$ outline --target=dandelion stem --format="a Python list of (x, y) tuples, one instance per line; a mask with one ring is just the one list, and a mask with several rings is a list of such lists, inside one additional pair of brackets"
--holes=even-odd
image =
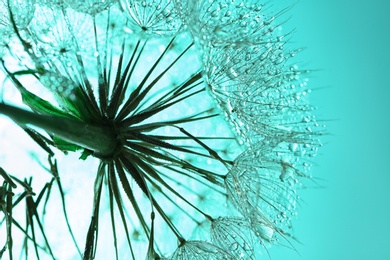
[(78, 121), (62, 117), (47, 115), (42, 115), (28, 111), (2, 103), (0, 103), (0, 113), (9, 117), (17, 123), (21, 125), (25, 125), (29, 124), (38, 127), (67, 141), (87, 149), (94, 151), (96, 156), (103, 157), (108, 157), (112, 155), (117, 147), (117, 139), (111, 128), (107, 126), (95, 126)]

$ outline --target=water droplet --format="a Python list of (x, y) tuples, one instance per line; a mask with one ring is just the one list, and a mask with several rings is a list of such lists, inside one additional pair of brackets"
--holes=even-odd
[(239, 243), (235, 242), (231, 244), (230, 249), (230, 250), (234, 251), (238, 249), (238, 244)]
[(230, 68), (227, 72), (227, 76), (231, 79), (236, 79), (238, 77), (238, 73), (233, 69), (235, 68)]
[(217, 17), (219, 13), (219, 11), (217, 10), (215, 10), (211, 12), (210, 16), (213, 17)]
[(294, 143), (290, 143), (289, 147), (290, 151), (295, 152), (297, 150), (298, 146), (298, 144)]
[(171, 11), (168, 9), (164, 9), (163, 11), (163, 15), (166, 19), (167, 18), (171, 15)]

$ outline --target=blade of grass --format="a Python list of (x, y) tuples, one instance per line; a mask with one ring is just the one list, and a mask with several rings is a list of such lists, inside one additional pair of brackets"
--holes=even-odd
[[(188, 91), (194, 87), (204, 82), (195, 83), (197, 82), (197, 81), (202, 79), (202, 72), (200, 71), (193, 75), (188, 78), (181, 86), (170, 89), (166, 94), (162, 96), (157, 100), (150, 106), (148, 108), (152, 109), (156, 107), (158, 107), (166, 103), (176, 97), (183, 94), (184, 92)], [(151, 99), (152, 97), (148, 98)]]
[(39, 194), (37, 199), (36, 200), (36, 204), (37, 206), (40, 202), (40, 201), (45, 194), (46, 192), (46, 198), (44, 201), (44, 203), (42, 211), (42, 222), (44, 222), (44, 219), (46, 214), (46, 210), (50, 197), (52, 185), (54, 181), (53, 178), (51, 181), (45, 184), (43, 188)]
[[(129, 157), (122, 154), (118, 157), (121, 163), (127, 171), (130, 174), (147, 197), (148, 195), (148, 190), (142, 178), (132, 162)], [(123, 187), (126, 193), (132, 193), (132, 191), (130, 185), (126, 176), (118, 172), (119, 173), (119, 177)]]

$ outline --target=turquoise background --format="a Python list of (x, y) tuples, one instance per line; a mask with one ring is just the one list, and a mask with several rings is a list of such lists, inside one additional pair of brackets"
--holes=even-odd
[[(309, 184), (310, 188), (301, 192), (304, 202), (300, 211), (299, 218), (295, 223), (295, 234), (302, 244), (293, 243), (301, 256), (290, 250), (280, 247), (271, 249), (271, 259), (390, 259), (390, 140), (389, 136), (390, 116), (390, 1), (382, 0), (367, 1), (335, 0), (318, 1), (312, 0), (300, 0), (286, 17), (291, 16), (288, 25), (297, 29), (291, 43), (308, 48), (296, 58), (307, 68), (319, 69), (311, 75), (310, 85), (314, 90), (311, 96), (311, 102), (319, 107), (318, 113), (322, 119), (331, 119), (327, 122), (329, 135), (324, 140), (325, 144), (316, 160), (317, 166), (313, 167), (313, 175), (319, 178), (318, 182), (323, 188)], [(292, 1), (272, 1), (281, 6), (287, 6)]]

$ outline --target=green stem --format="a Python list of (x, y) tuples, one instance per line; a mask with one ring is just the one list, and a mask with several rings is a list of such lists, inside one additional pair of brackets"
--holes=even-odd
[(95, 155), (101, 157), (109, 157), (113, 155), (117, 147), (118, 141), (116, 136), (113, 130), (106, 126), (101, 126), (91, 125), (84, 122), (72, 120), (72, 119), (62, 117), (47, 115), (43, 115), (28, 111), (2, 103), (0, 103), (0, 114), (4, 114), (22, 126), (27, 125), (32, 125), (38, 127), (71, 143), (76, 144), (84, 148), (94, 151)]

